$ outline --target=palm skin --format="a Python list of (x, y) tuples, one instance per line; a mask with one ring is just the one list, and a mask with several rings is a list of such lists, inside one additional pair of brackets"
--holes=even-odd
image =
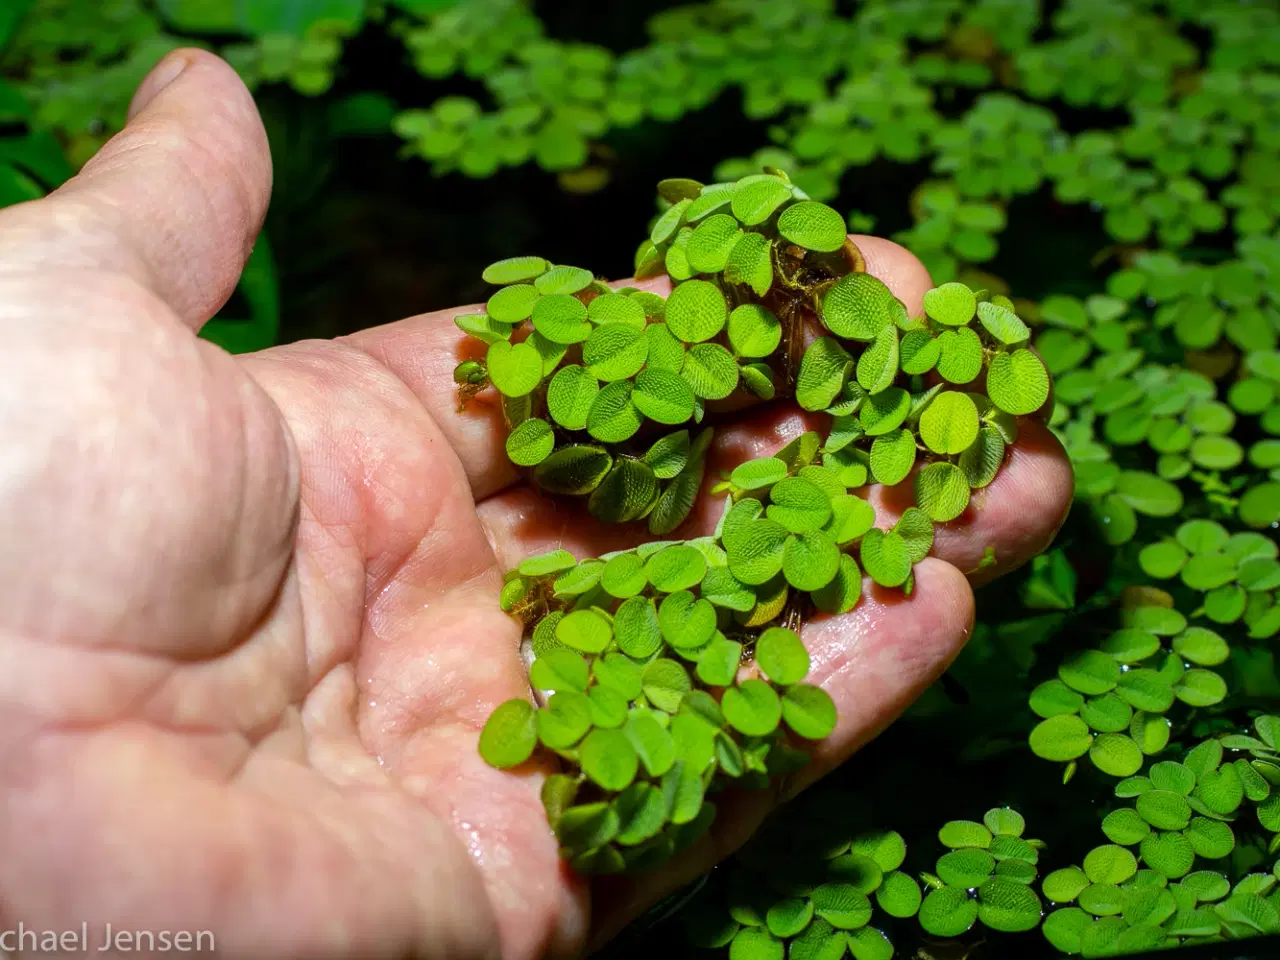
[[(590, 887), (561, 866), (537, 794), (545, 769), (495, 772), (476, 755), (477, 732), (496, 703), (530, 693), (518, 652), (520, 629), (495, 603), (503, 571), (523, 556), (562, 544), (582, 557), (636, 542), (639, 533), (593, 525), (577, 507), (545, 501), (521, 484), (503, 456), (501, 426), (490, 406), (458, 413), (450, 373), (463, 348), (449, 311), (375, 328), (339, 341), (302, 343), (235, 359), (192, 335), (229, 295), (261, 221), (270, 189), (269, 157), (252, 102), (231, 71), (210, 54), (175, 52), (144, 83), (129, 127), (57, 195), (0, 213), (0, 309), (7, 345), (0, 391), (7, 426), (0, 505), (6, 548), (0, 556), (0, 782), (6, 815), (0, 822), (0, 926), (213, 930), (226, 956), (530, 958), (576, 954), (606, 938), (652, 901), (737, 847), (781, 796), (759, 793), (725, 799), (713, 833), (660, 875)], [(1046, 545), (1070, 503), (1070, 469), (1048, 431), (1028, 420), (1012, 461), (979, 505), (942, 532), (909, 600), (872, 588), (854, 613), (807, 626), (814, 676), (837, 699), (841, 723), (788, 793), (799, 789), (876, 734), (942, 671), (966, 638), (974, 614), (969, 571), (990, 544), (1000, 560), (982, 578), (1014, 567)], [(800, 412), (777, 405), (722, 430), (709, 471), (773, 449), (804, 426)], [(870, 266), (915, 310), (929, 279), (913, 257), (889, 242), (859, 237)], [(694, 536), (714, 521), (707, 497), (679, 536)], [(884, 517), (901, 508), (897, 491), (871, 491)]]

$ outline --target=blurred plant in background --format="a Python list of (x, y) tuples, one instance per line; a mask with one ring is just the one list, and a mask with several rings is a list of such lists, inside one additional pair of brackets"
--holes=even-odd
[[(182, 43), (211, 47), (233, 63), (257, 95), (271, 136), (277, 186), (272, 214), (236, 297), (203, 333), (235, 351), (348, 329), (488, 295), (471, 280), (487, 262), (534, 249), (620, 277), (638, 238), (612, 228), (654, 215), (651, 182), (674, 173), (730, 181), (768, 164), (786, 168), (804, 191), (911, 247), (934, 277), (1030, 297), (1016, 303), (1057, 383), (1053, 428), (1073, 458), (1077, 503), (1053, 550), (1012, 578), (1019, 603), (983, 601), (975, 634), (955, 666), (889, 731), (722, 868), (683, 915), (697, 943), (740, 960), (823, 957), (960, 956), (983, 939), (987, 956), (1107, 955), (1183, 942), (1280, 932), (1277, 854), (1280, 686), (1272, 645), (1280, 629), (1280, 231), (1280, 8), (1228, 0), (719, 0), (685, 5), (473, 0), (9, 0), (0, 13), (0, 205), (37, 197), (67, 178), (123, 123), (131, 91), (160, 56)], [(689, 949), (666, 908), (614, 950)]]

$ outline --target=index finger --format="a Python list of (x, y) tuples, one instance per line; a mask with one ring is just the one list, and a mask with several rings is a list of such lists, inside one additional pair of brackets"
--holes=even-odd
[[(461, 332), (452, 321), (455, 316), (484, 309), (480, 304), (425, 314), (358, 332), (342, 340), (365, 352), (384, 365), (410, 389), (442, 430), (466, 471), (474, 499), (480, 501), (515, 483), (520, 476), (505, 454), (506, 432), (497, 399), (491, 390), (479, 395), (460, 412), (453, 370), (461, 360), (482, 357), (484, 345)], [(930, 286), (929, 273), (915, 256), (896, 243), (876, 237), (857, 235), (851, 236), (865, 258), (867, 271), (882, 280), (915, 316), (921, 309), (921, 299)], [(636, 285), (665, 295), (671, 287), (665, 277), (643, 282), (623, 281), (622, 285)]]

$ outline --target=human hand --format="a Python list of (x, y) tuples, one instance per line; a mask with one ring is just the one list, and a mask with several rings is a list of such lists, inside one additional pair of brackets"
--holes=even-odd
[[(494, 409), (457, 413), (452, 370), (465, 347), (448, 311), (412, 318), (331, 342), (307, 342), (234, 358), (193, 335), (231, 293), (261, 222), (270, 190), (270, 156), (252, 100), (229, 68), (211, 55), (186, 49), (167, 57), (140, 90), (129, 127), (53, 197), (0, 212), (0, 312), (7, 340), (0, 394), (7, 415), (0, 506), (6, 549), (0, 556), (0, 783), (6, 812), (0, 827), (0, 928), (211, 930), (228, 956), (532, 957), (576, 954), (739, 845), (780, 797), (754, 792), (723, 802), (713, 833), (659, 875), (589, 886), (561, 864), (538, 797), (544, 767), (507, 774), (487, 767), (475, 751), (479, 730), (496, 703), (529, 693), (516, 623), (497, 608), (502, 572), (525, 556), (562, 544), (581, 557), (633, 544), (635, 531), (598, 526), (576, 507), (547, 501), (517, 482)], [(939, 532), (933, 555), (917, 566), (913, 597), (869, 587), (855, 612), (806, 626), (813, 675), (836, 699), (841, 721), (802, 776), (808, 783), (876, 734), (946, 667), (973, 625), (972, 583), (1018, 565), (1047, 545), (1070, 503), (1071, 473), (1061, 449), (1043, 425), (1025, 421), (1010, 462), (979, 503)], [(804, 414), (781, 403), (746, 414), (721, 430), (708, 473), (774, 449), (804, 427)], [(869, 266), (916, 312), (929, 277), (912, 255), (887, 241), (858, 237)], [(708, 502), (677, 535), (695, 536), (714, 521)], [(991, 545), (999, 562), (965, 579)], [(895, 491), (872, 491), (887, 520)]]

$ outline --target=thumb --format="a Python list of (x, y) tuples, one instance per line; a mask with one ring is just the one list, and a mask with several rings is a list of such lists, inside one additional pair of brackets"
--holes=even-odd
[(75, 177), (48, 197), (0, 212), (0, 259), (9, 265), (54, 264), (127, 274), (164, 300), (190, 327), (197, 328), (214, 314), (232, 293), (264, 219), (271, 188), (271, 163), (265, 132), (250, 93), (232, 69), (217, 56), (195, 49), (179, 49), (166, 56), (143, 81), (131, 105), (128, 124)]

